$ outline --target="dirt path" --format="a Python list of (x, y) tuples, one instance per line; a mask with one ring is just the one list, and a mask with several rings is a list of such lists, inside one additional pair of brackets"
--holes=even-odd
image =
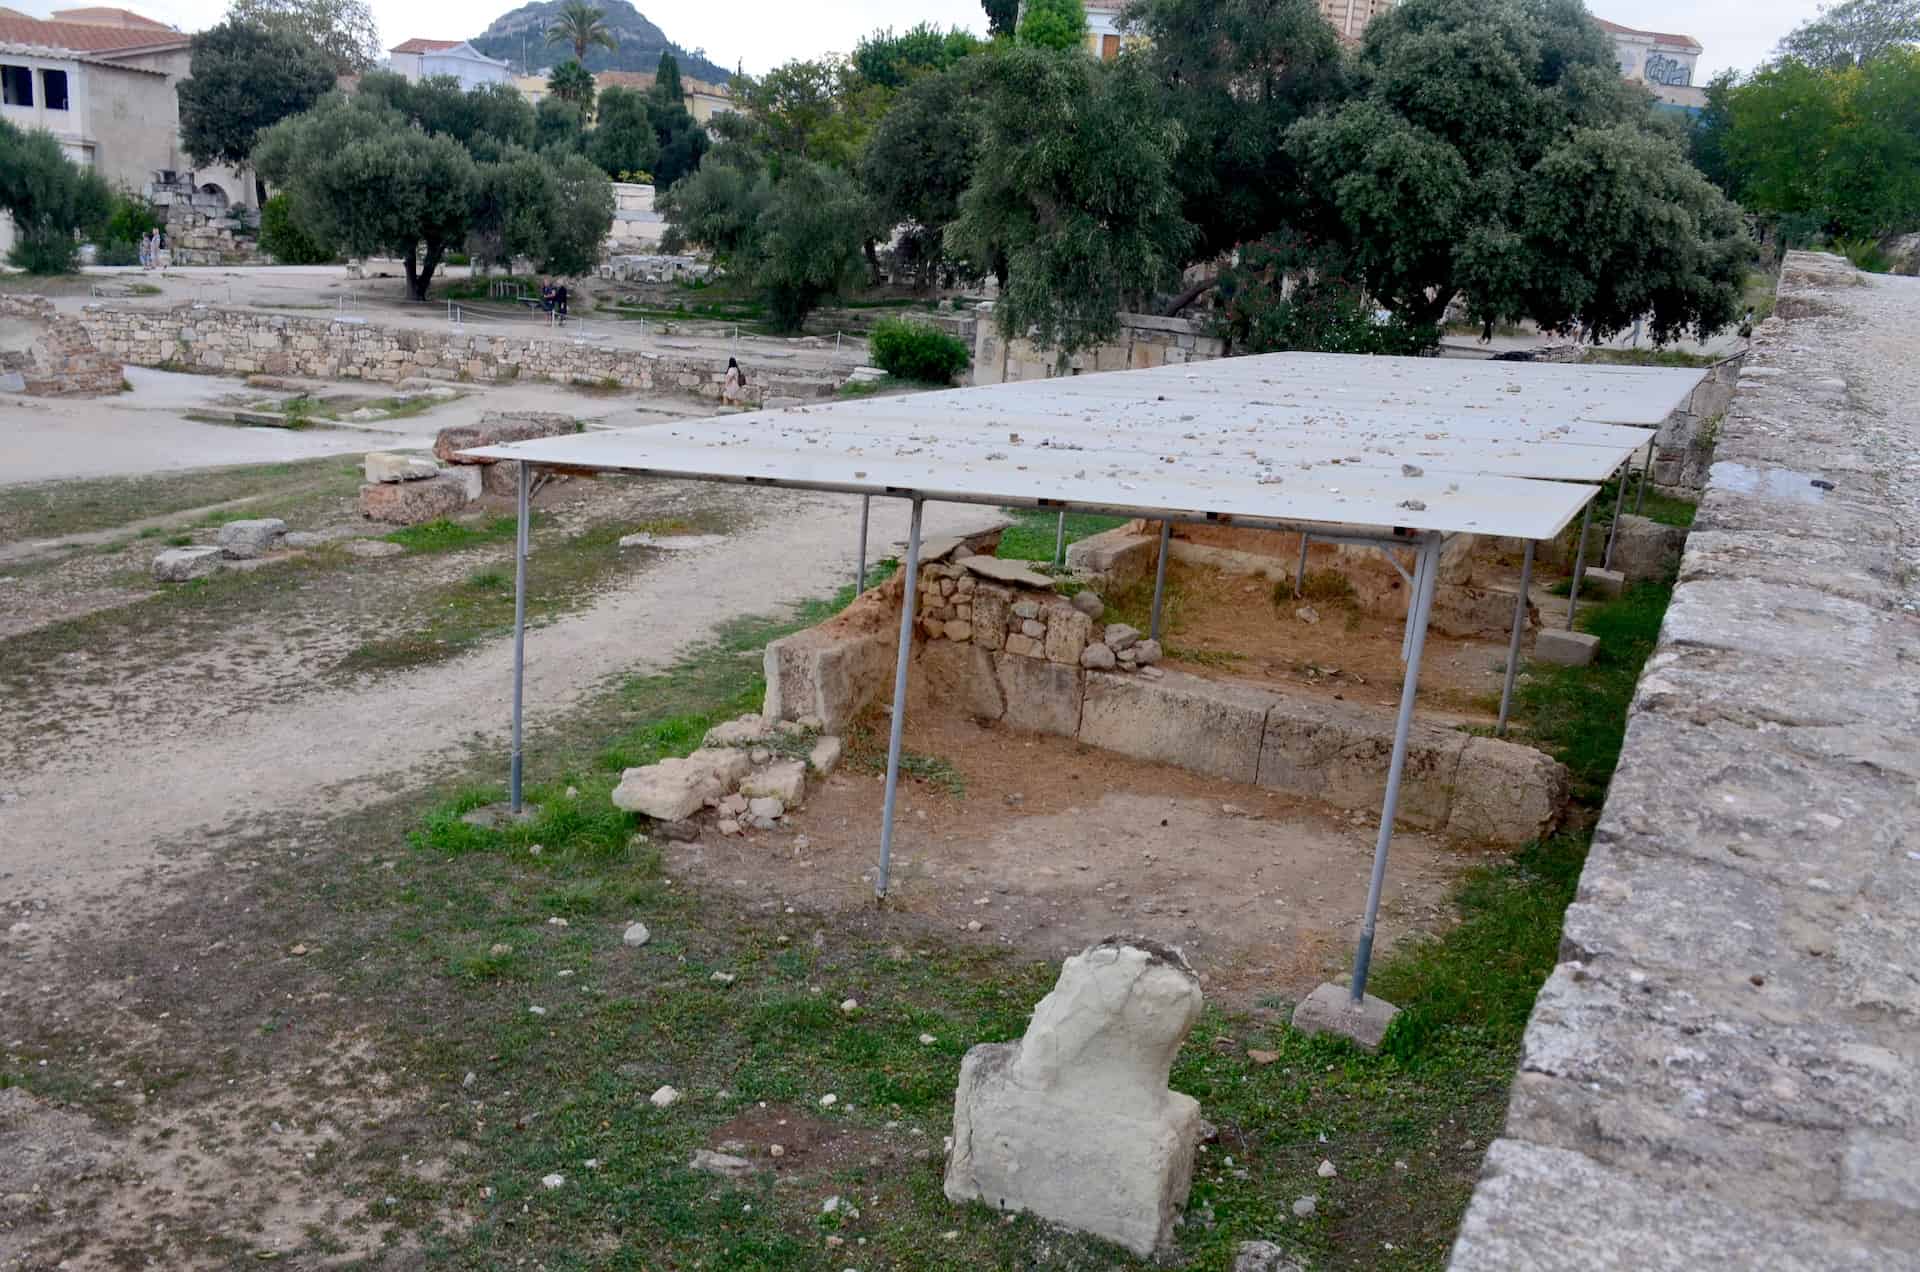
[[(420, 783), (472, 746), (504, 753), (510, 705), (511, 641), (500, 639), (465, 657), (339, 689), (323, 683), (288, 702), (249, 706), (244, 675), (224, 686), (217, 669), (262, 657), (254, 635), (234, 632), (195, 652), (196, 674), (178, 676), (169, 690), (192, 701), (191, 728), (150, 729), (137, 717), (120, 729), (93, 729), (27, 774), (10, 776), (0, 791), (0, 890), (31, 900), (40, 909), (32, 935), (37, 946), (100, 904), (126, 905), (130, 884), (159, 861), (159, 845), (191, 836), (213, 838), (225, 826), (329, 806), (345, 811), (382, 793)], [(729, 619), (764, 613), (833, 591), (851, 575), (859, 504), (848, 497), (738, 491), (733, 498), (755, 501), (756, 525), (713, 549), (667, 554), (629, 586), (528, 635), (526, 698), (530, 731), (563, 715), (612, 675), (662, 669)], [(977, 528), (996, 519), (990, 510), (945, 505), (928, 509), (929, 534)], [(874, 555), (905, 535), (906, 508), (875, 502)], [(188, 873), (211, 854), (204, 849), (172, 864)]]

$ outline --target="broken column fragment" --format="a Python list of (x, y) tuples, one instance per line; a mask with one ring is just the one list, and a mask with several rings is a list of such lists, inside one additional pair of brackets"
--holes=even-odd
[(1054, 990), (1040, 1002), (1021, 1041), (975, 1046), (965, 1055), (956, 1096), (953, 1144), (945, 1179), (946, 1196), (956, 1202), (980, 1200), (1000, 1210), (1019, 1210), (1114, 1241), (1145, 1257), (1169, 1244), (1174, 1218), (1187, 1199), (1201, 1120), (1197, 1101), (1167, 1088), (1172, 1061), (1202, 1009), (1200, 982), (1179, 951), (1142, 938), (1112, 937), (1067, 960)]

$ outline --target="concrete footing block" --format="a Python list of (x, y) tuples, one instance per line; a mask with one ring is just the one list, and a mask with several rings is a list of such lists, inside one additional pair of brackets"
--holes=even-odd
[(1388, 1028), (1401, 1009), (1371, 995), (1365, 995), (1361, 1004), (1353, 1004), (1349, 988), (1331, 983), (1323, 983), (1296, 1007), (1292, 1022), (1294, 1029), (1309, 1035), (1332, 1034), (1348, 1038), (1368, 1052), (1377, 1052)]
[(1546, 629), (1537, 635), (1533, 656), (1536, 661), (1553, 665), (1568, 666), (1589, 666), (1593, 661), (1599, 647), (1599, 638), (1589, 634), (1561, 629)]
[(1590, 594), (1596, 597), (1612, 599), (1620, 596), (1624, 588), (1626, 580), (1622, 571), (1599, 568), (1588, 568), (1583, 575), (1583, 590), (1590, 590)]

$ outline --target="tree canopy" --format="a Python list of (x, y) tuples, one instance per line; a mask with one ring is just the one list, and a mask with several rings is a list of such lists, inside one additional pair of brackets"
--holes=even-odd
[(901, 93), (875, 131), (861, 160), (861, 179), (884, 223), (907, 227), (898, 247), (923, 286), (930, 286), (941, 268), (950, 263), (946, 228), (959, 217), (961, 200), (976, 171), (982, 128), (981, 110), (969, 69), (959, 68), (921, 76)]
[(1920, 51), (1902, 47), (1881, 53), (1863, 64), (1824, 69), (1790, 58), (1771, 63), (1742, 83), (1715, 83), (1709, 101), (1719, 105), (1702, 121), (1695, 152), (1723, 156), (1723, 177), (1734, 194), (1751, 210), (1792, 219), (1807, 229), (1851, 237), (1876, 237), (1920, 227)]
[(582, 0), (569, 1), (545, 30), (545, 40), (548, 45), (561, 45), (571, 48), (576, 62), (584, 63), (590, 50), (597, 47), (612, 52), (618, 49), (618, 39), (605, 20), (605, 12)]
[(357, 74), (381, 64), (383, 53), (378, 28), (368, 0), (232, 0), (227, 17), (231, 20), (298, 38), (319, 49), (327, 58), (336, 74)]
[(1152, 81), (1135, 58), (1105, 64), (1076, 52), (1020, 47), (988, 60), (982, 68), (984, 112), (979, 162), (950, 234), (955, 247), (1004, 276), (997, 316), (1005, 332), (1032, 335), (1043, 346), (1073, 352), (1113, 335), (1121, 311), (1142, 304), (1176, 279), (1195, 236), (1181, 214), (1172, 168), (1184, 135), (1178, 123), (1165, 117)]
[(1819, 16), (1802, 24), (1780, 42), (1778, 54), (1824, 71), (1863, 65), (1887, 53), (1920, 44), (1920, 0), (1848, 0), (1829, 9), (1824, 7)]
[(889, 28), (865, 37), (857, 44), (851, 60), (853, 70), (867, 83), (891, 89), (902, 89), (918, 75), (945, 70), (980, 50), (982, 44), (969, 33), (957, 27), (943, 33), (937, 26), (923, 22), (898, 35)]
[(239, 168), (248, 165), (260, 132), (283, 119), (307, 110), (334, 86), (335, 74), (331, 60), (304, 36), (231, 18), (192, 37), (189, 76), (177, 83), (182, 144), (197, 164), (224, 163)]
[(609, 87), (600, 94), (596, 124), (586, 142), (586, 154), (608, 176), (624, 180), (622, 174), (651, 173), (660, 151), (646, 99), (640, 92), (618, 87)]
[(1152, 41), (1142, 52), (1169, 116), (1181, 124), (1185, 139), (1175, 167), (1186, 219), (1196, 227), (1195, 258), (1207, 259), (1289, 223), (1299, 214), (1301, 178), (1297, 162), (1286, 146), (1287, 131), (1296, 123), (1339, 100), (1349, 87), (1338, 39), (1313, 0), (1143, 0), (1128, 11), (1125, 20)]
[(45, 130), (24, 131), (0, 119), (0, 207), (13, 219), (16, 240), (9, 255), (10, 262), (32, 274), (59, 274), (73, 271), (77, 250), (76, 231), (107, 217), (113, 198), (102, 178), (92, 169), (79, 166), (67, 158), (59, 142)]
[(1086, 14), (1082, 0), (1026, 0), (1017, 30), (1017, 40), (1023, 45), (1062, 51), (1079, 48), (1086, 37), (1088, 29)]
[(658, 101), (664, 104), (680, 105), (684, 103), (685, 95), (678, 61), (670, 51), (664, 51), (659, 60), (652, 95)]
[(596, 96), (596, 81), (579, 60), (570, 59), (555, 66), (549, 74), (548, 85), (549, 93), (554, 97), (579, 107), (582, 112), (591, 112)]
[(505, 84), (487, 84), (464, 90), (453, 76), (431, 77), (415, 82), (393, 72), (373, 72), (363, 76), (356, 96), (368, 103), (388, 107), (430, 134), (448, 136), (461, 143), (477, 160), (496, 161), (507, 148), (532, 146), (535, 133), (535, 111), (516, 90)]
[[(1611, 43), (1575, 0), (1408, 0), (1370, 25), (1358, 59), (1359, 92), (1334, 110), (1293, 125), (1287, 147), (1302, 173), (1308, 203), (1300, 223), (1310, 241), (1336, 246), (1380, 304), (1413, 324), (1433, 324), (1457, 298), (1477, 323), (1537, 319), (1547, 326), (1579, 324), (1598, 336), (1629, 326), (1651, 306), (1656, 339), (1725, 324), (1747, 244), (1733, 207), (1691, 167), (1676, 141), (1653, 121), (1650, 96), (1619, 79)], [(1624, 264), (1645, 261), (1660, 280), (1634, 283), (1608, 276)]]
[(1008, 37), (1013, 36), (1019, 13), (1020, 0), (982, 0), (982, 7), (988, 19), (990, 37)]

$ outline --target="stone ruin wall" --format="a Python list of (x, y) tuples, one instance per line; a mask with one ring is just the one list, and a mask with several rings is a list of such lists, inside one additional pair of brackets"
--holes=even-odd
[[(463, 334), (200, 306), (182, 306), (167, 310), (88, 305), (78, 323), (99, 349), (132, 365), (231, 375), (268, 374), (393, 383), (411, 377), (502, 384), (524, 378), (719, 398), (725, 374), (725, 356), (674, 355), (576, 342), (566, 338)], [(748, 366), (747, 401), (756, 407), (772, 396), (823, 396), (835, 391), (833, 381), (795, 378), (775, 366)]]
[(13, 335), (0, 343), (0, 387), (34, 396), (82, 396), (118, 393), (125, 387), (122, 363), (101, 353), (82, 324), (59, 315), (50, 300), (41, 296), (0, 293), (0, 328), (12, 328)]
[(1225, 344), (1200, 322), (1143, 314), (1121, 314), (1117, 340), (1071, 355), (1062, 372), (1057, 351), (1044, 349), (1025, 339), (1006, 340), (992, 319), (990, 309), (975, 310), (973, 385), (980, 385), (1048, 378), (1058, 375), (1139, 369), (1215, 359), (1225, 356)]
[(1706, 483), (1708, 471), (1713, 461), (1715, 437), (1720, 424), (1733, 399), (1746, 357), (1743, 352), (1715, 364), (1684, 406), (1672, 413), (1657, 431), (1654, 444), (1653, 489), (1688, 499), (1698, 499)]
[(1630, 711), (1625, 745), (1563, 933), (1560, 960), (1532, 1010), (1503, 1136), (1492, 1144), (1450, 1260), (1453, 1272), (1505, 1272), (1509, 1269), (1913, 1268), (1920, 1244), (1920, 992), (1914, 954), (1920, 930), (1920, 594), (1913, 567), (1920, 423), (1912, 394), (1920, 282), (1862, 275), (1838, 257), (1790, 253), (1775, 317), (1761, 325), (1727, 412), (1669, 612)]

